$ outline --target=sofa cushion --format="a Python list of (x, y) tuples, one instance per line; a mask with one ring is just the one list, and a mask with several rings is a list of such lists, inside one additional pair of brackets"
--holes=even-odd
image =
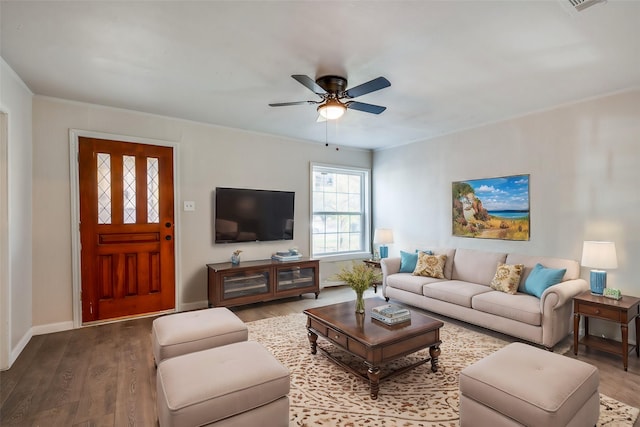
[(524, 266), (523, 264), (516, 264), (514, 265), (499, 263), (494, 277), (490, 284), (490, 287), (495, 290), (508, 293), (513, 295), (517, 292), (521, 276)]
[(423, 251), (418, 254), (418, 261), (415, 269), (413, 275), (425, 276), (435, 278), (444, 279), (444, 268), (446, 260), (446, 255), (429, 255)]
[(546, 267), (558, 269), (566, 268), (566, 271), (562, 281), (577, 279), (580, 277), (581, 268), (579, 262), (574, 260), (550, 257), (523, 255), (524, 254), (510, 253), (507, 257), (506, 263), (511, 264), (524, 264), (525, 268), (520, 282), (519, 291), (524, 293), (524, 285), (528, 277), (535, 265), (539, 263)]
[(422, 289), (425, 284), (444, 280), (443, 279), (439, 279), (420, 276), (415, 276), (410, 273), (396, 273), (390, 275), (387, 277), (386, 286), (422, 295)]
[(524, 291), (529, 294), (534, 295), (540, 298), (546, 289), (551, 286), (561, 282), (562, 278), (566, 274), (566, 269), (557, 269), (547, 268), (538, 263), (533, 269), (526, 280)]
[(495, 274), (498, 263), (504, 263), (506, 259), (506, 253), (500, 253), (466, 249), (456, 249), (453, 266), (452, 279), (475, 283), (489, 286)]
[(540, 326), (542, 317), (540, 309), (540, 300), (534, 296), (526, 294), (520, 293), (513, 295), (497, 291), (491, 291), (474, 296), (472, 300), (471, 307), (476, 310), (536, 326)]
[(482, 293), (491, 292), (490, 288), (486, 286), (473, 283), (451, 280), (431, 283), (424, 285), (422, 292), (424, 296), (466, 307), (472, 307), (472, 298)]

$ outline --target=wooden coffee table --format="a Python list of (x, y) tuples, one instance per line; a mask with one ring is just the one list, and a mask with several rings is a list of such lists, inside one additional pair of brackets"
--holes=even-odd
[[(308, 338), (311, 346), (311, 353), (316, 355), (318, 347), (333, 361), (352, 373), (369, 381), (371, 398), (377, 399), (380, 381), (397, 375), (431, 360), (431, 371), (436, 372), (438, 368), (438, 358), (441, 352), (440, 329), (444, 323), (412, 310), (410, 321), (391, 326), (370, 318), (370, 310), (374, 307), (386, 304), (386, 301), (380, 298), (365, 299), (365, 314), (355, 314), (355, 301), (352, 301), (304, 310), (307, 317)], [(321, 336), (350, 354), (362, 359), (367, 368), (366, 375), (359, 372), (347, 364), (341, 361), (317, 344), (317, 336)], [(379, 368), (388, 362), (429, 347), (429, 357), (381, 376)]]

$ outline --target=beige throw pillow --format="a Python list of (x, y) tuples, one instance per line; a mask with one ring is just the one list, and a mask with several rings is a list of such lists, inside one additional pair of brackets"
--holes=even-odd
[(512, 294), (516, 294), (517, 292), (522, 273), (524, 269), (524, 265), (522, 264), (508, 265), (510, 264), (499, 263), (494, 277), (490, 284), (490, 287), (495, 290)]
[(412, 275), (444, 279), (444, 268), (446, 260), (446, 255), (430, 255), (424, 252), (420, 252), (418, 256), (418, 261), (415, 269)]

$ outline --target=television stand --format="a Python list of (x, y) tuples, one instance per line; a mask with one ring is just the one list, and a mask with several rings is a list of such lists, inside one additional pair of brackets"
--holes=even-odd
[(229, 262), (207, 264), (208, 278), (208, 297), (209, 307), (234, 306), (279, 299), (309, 293), (314, 293), (317, 300), (320, 291), (319, 284), (319, 261), (308, 258), (301, 258), (300, 260), (292, 261), (259, 260), (255, 261), (244, 261), (237, 265), (233, 265)]

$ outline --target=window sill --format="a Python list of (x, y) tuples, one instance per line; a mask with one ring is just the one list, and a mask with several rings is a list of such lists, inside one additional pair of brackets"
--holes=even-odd
[(314, 256), (313, 259), (316, 259), (322, 262), (333, 262), (348, 261), (357, 260), (368, 259), (372, 258), (372, 254), (367, 252), (360, 252), (356, 253), (340, 254), (321, 256)]

